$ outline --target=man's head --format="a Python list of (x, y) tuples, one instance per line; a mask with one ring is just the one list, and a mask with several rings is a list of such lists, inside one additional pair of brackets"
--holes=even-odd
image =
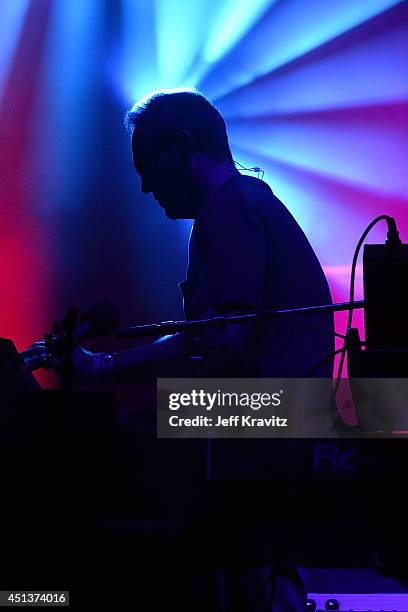
[(224, 119), (216, 108), (202, 95), (195, 89), (184, 88), (178, 89), (154, 91), (141, 99), (126, 113), (125, 124), (132, 132), (132, 149), (134, 164), (142, 179), (142, 192), (147, 193), (152, 192), (155, 198), (164, 209), (169, 218), (193, 218), (208, 194), (206, 190), (224, 174), (235, 170), (228, 141)]

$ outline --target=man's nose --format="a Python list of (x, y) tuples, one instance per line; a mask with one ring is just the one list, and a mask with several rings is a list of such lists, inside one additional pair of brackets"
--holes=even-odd
[(148, 181), (146, 177), (142, 177), (141, 184), (141, 189), (142, 193), (147, 194), (152, 192), (153, 190), (151, 183), (151, 181)]

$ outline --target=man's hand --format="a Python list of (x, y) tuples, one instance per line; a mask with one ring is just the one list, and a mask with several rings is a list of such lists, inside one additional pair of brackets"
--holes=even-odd
[[(20, 354), (23, 359), (27, 368), (32, 372), (41, 368), (52, 369), (59, 373), (63, 370), (65, 357), (60, 346), (50, 347), (45, 340), (41, 340), (34, 343), (27, 349)], [(75, 383), (86, 384), (96, 384), (105, 382), (101, 378), (101, 362), (105, 357), (103, 353), (93, 353), (79, 345), (74, 350), (72, 354), (72, 359), (74, 367), (75, 379)]]
[(32, 344), (29, 348), (20, 353), (21, 356), (28, 370), (33, 371), (37, 370), (45, 366), (47, 359), (47, 351), (45, 347), (45, 341), (41, 340)]

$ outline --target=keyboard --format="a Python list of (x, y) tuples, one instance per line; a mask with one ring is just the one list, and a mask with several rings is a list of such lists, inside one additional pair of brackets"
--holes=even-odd
[(339, 612), (408, 612), (408, 594), (403, 594), (387, 593), (383, 594), (379, 593), (373, 594), (325, 594), (309, 593), (308, 597), (306, 610), (309, 612), (326, 612), (331, 610)]

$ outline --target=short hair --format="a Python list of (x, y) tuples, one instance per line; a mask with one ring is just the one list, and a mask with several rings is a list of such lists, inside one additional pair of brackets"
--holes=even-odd
[(225, 122), (221, 114), (211, 102), (195, 88), (157, 89), (142, 98), (125, 114), (125, 125), (131, 132), (137, 127), (142, 127), (148, 121), (156, 138), (170, 138), (179, 130), (187, 130), (191, 132), (195, 143), (200, 151), (216, 161), (233, 161), (228, 139)]

